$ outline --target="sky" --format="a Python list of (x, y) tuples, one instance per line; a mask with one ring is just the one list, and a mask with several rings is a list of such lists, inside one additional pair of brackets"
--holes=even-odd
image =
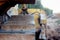
[(42, 5), (45, 7), (53, 10), (53, 13), (60, 13), (60, 0), (41, 0)]

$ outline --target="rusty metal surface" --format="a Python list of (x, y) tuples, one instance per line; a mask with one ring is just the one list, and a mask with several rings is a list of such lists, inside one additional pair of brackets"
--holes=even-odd
[(31, 25), (29, 24), (34, 25), (35, 25), (34, 18), (34, 16), (32, 15), (18, 15), (16, 16), (12, 16), (9, 21), (4, 24), (5, 25), (24, 25), (22, 26), (26, 25), (24, 26), (29, 25)]
[(4, 33), (4, 32), (7, 33), (8, 32), (9, 33), (13, 32), (14, 33), (19, 33), (24, 32), (22, 33), (26, 32), (26, 34), (32, 34), (33, 33), (34, 35), (35, 31), (35, 24), (34, 19), (34, 15), (23, 15), (21, 14), (17, 16), (12, 16), (10, 20), (3, 24), (2, 29), (3, 30), (5, 31), (0, 31)]

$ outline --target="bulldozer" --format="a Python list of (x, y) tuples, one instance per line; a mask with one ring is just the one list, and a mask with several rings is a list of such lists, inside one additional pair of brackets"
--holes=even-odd
[[(22, 12), (24, 12), (20, 9), (19, 8), (18, 12), (19, 10), (19, 15), (17, 16), (12, 16), (11, 19), (7, 13), (6, 14), (7, 10), (8, 10), (12, 7), (16, 5), (17, 4), (22, 4), (22, 8), (24, 6), (26, 6), (26, 4), (34, 4), (35, 2), (35, 0), (30, 1), (32, 0), (21, 0), (23, 1), (17, 0), (1, 0), (0, 3), (0, 12), (1, 20), (2, 20), (0, 24), (2, 25), (0, 25), (0, 29), (1, 29), (5, 30), (0, 32), (5, 33), (22, 33), (20, 32), (24, 33), (28, 32), (29, 35), (29, 32), (35, 31), (34, 32), (34, 33), (38, 31), (40, 28), (41, 27), (39, 22), (38, 19), (39, 17), (40, 19), (40, 14), (46, 14), (44, 10), (40, 9), (35, 9), (33, 8), (25, 10), (30, 14), (28, 15), (24, 15), (20, 14)], [(41, 22), (45, 27), (47, 22), (45, 21), (47, 21), (46, 18), (45, 20), (41, 20)], [(4, 18), (6, 15), (9, 19), (10, 18), (8, 22), (6, 22), (5, 23)], [(32, 29), (33, 29), (34, 30), (32, 30)], [(31, 30), (31, 31), (30, 31), (30, 30)]]
[[(35, 0), (21, 0), (23, 1), (17, 0), (0, 0), (0, 24), (3, 24), (5, 21), (4, 22), (4, 17), (6, 17), (6, 15), (9, 19), (10, 17), (7, 13), (7, 12), (10, 8), (15, 6), (17, 4), (34, 4), (35, 2)], [(0, 26), (1, 28), (1, 25)]]

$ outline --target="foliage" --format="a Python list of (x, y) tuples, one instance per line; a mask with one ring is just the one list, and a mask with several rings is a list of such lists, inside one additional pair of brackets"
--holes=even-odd
[(45, 11), (48, 16), (51, 16), (53, 12), (51, 9), (45, 8), (44, 9)]

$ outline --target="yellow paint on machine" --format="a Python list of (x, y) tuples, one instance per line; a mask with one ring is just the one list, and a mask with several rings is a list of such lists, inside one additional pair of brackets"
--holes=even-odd
[[(44, 10), (38, 9), (32, 9), (34, 8), (26, 10), (29, 11), (27, 12), (31, 14), (34, 13), (34, 17), (35, 23), (37, 27), (39, 26), (38, 22), (37, 18), (38, 19), (40, 13), (45, 14), (46, 14)], [(46, 20), (42, 20), (42, 23), (46, 24), (47, 22), (47, 18)], [(22, 11), (20, 8), (18, 11), (19, 15)]]

